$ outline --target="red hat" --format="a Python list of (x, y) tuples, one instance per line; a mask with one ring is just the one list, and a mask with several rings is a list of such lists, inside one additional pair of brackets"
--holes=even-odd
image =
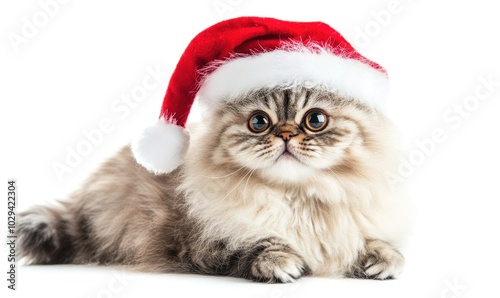
[(168, 173), (180, 164), (188, 146), (189, 136), (184, 128), (192, 105), (196, 97), (200, 104), (208, 108), (219, 102), (228, 102), (234, 100), (251, 91), (267, 87), (278, 87), (288, 88), (301, 85), (309, 87), (321, 88), (351, 97), (376, 108), (383, 108), (388, 91), (388, 79), (385, 71), (381, 66), (358, 53), (336, 30), (321, 22), (290, 22), (270, 18), (250, 17), (241, 17), (220, 22), (199, 33), (190, 43), (184, 52), (171, 77), (162, 106), (159, 122), (145, 130), (139, 138), (132, 143), (132, 150), (137, 162), (154, 173)]

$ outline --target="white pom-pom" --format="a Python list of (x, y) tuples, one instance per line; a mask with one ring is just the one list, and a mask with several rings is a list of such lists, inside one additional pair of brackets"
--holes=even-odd
[(137, 162), (151, 172), (158, 174), (162, 174), (170, 172), (180, 165), (187, 150), (189, 143), (189, 135), (182, 127), (172, 123), (167, 123), (163, 118), (159, 122), (145, 129), (140, 136), (133, 141), (131, 145), (132, 152)]

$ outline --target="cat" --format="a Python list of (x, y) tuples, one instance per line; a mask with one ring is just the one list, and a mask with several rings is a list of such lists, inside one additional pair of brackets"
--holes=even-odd
[(290, 282), (306, 275), (379, 279), (398, 278), (404, 266), (404, 257), (399, 251), (406, 234), (408, 221), (405, 195), (397, 191), (386, 176), (397, 168), (400, 153), (397, 129), (383, 113), (356, 100), (334, 92), (301, 86), (292, 88), (266, 88), (247, 93), (241, 100), (220, 104), (213, 112), (205, 113), (199, 122), (190, 124), (191, 144), (180, 167), (168, 174), (154, 175), (137, 164), (128, 145), (108, 161), (66, 200), (52, 206), (37, 206), (23, 213), (18, 224), (20, 254), (31, 264), (91, 264), (120, 265), (147, 272), (184, 272), (237, 277), (264, 282)]

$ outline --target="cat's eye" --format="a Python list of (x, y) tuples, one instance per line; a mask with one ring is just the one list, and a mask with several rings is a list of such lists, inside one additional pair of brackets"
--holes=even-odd
[(304, 124), (308, 130), (312, 131), (313, 132), (318, 132), (322, 130), (326, 127), (328, 122), (328, 118), (326, 114), (322, 111), (317, 109), (313, 109), (313, 110), (308, 111), (304, 118)]
[(270, 126), (270, 122), (271, 122), (269, 117), (265, 112), (259, 111), (254, 113), (253, 113), (251, 117), (249, 118), (248, 125), (249, 130), (255, 133), (260, 133), (265, 131)]

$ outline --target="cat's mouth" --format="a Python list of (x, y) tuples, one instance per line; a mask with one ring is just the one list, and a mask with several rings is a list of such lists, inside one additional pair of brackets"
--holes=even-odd
[(281, 160), (294, 160), (298, 162), (300, 162), (300, 160), (285, 146), (284, 150), (283, 151), (278, 157), (276, 160), (276, 162), (280, 161)]

